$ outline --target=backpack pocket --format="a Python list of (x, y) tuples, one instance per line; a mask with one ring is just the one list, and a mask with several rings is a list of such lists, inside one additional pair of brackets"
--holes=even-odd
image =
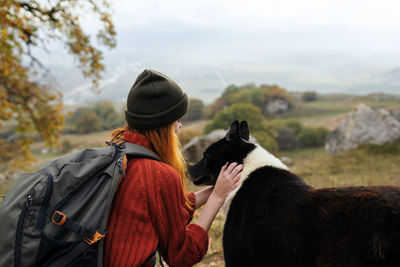
[(97, 254), (98, 244), (90, 245), (87, 244), (81, 239), (73, 241), (57, 240), (51, 238), (43, 234), (42, 237), (39, 248), (39, 252), (37, 258), (36, 266), (47, 267), (73, 266), (74, 267), (97, 267)]

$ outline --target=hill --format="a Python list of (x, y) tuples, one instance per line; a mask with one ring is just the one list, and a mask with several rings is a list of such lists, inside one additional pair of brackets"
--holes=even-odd
[[(294, 163), (290, 168), (295, 173), (304, 178), (311, 186), (319, 188), (326, 187), (357, 185), (400, 185), (400, 171), (399, 164), (400, 148), (399, 144), (385, 147), (365, 146), (335, 156), (327, 155), (323, 148), (310, 148), (291, 151), (281, 151), (276, 154), (280, 157), (285, 156), (291, 158)], [(400, 97), (381, 94), (376, 94), (364, 96), (345, 94), (320, 95), (313, 101), (305, 101), (301, 100), (302, 92), (291, 93), (295, 100), (293, 108), (285, 113), (276, 115), (268, 119), (297, 120), (306, 126), (322, 126), (332, 130), (346, 115), (350, 111), (360, 102), (374, 108), (400, 109)], [(224, 266), (222, 247), (223, 216), (219, 213), (209, 233), (210, 239), (210, 244), (207, 256), (197, 266)], [(68, 152), (86, 147), (103, 146), (111, 131), (103, 131), (90, 134), (63, 134), (60, 139), (60, 145), (68, 146)], [(33, 171), (50, 159), (63, 154), (59, 148), (54, 151), (50, 150), (45, 151), (45, 146), (43, 142), (36, 142), (31, 148), (36, 161), (33, 165), (29, 166), (28, 171)], [(187, 136), (200, 134), (207, 123), (207, 120), (185, 123), (182, 133), (186, 132)], [(0, 194), (5, 194), (13, 181), (0, 179)], [(188, 184), (190, 190), (199, 190), (195, 186)], [(196, 211), (195, 220), (200, 212)], [(182, 138), (187, 140), (191, 138), (184, 136)]]

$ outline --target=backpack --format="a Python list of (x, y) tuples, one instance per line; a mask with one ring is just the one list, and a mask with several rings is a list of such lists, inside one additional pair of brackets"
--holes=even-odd
[(92, 267), (103, 266), (103, 241), (107, 233), (106, 225), (112, 201), (119, 184), (125, 176), (127, 157), (143, 157), (161, 161), (159, 157), (154, 154), (145, 147), (129, 143), (118, 145), (114, 143), (108, 143), (109, 147), (85, 149), (75, 153), (57, 158), (47, 163), (36, 172), (22, 175), (15, 181), (0, 205), (0, 232), (2, 236), (0, 240), (0, 267), (51, 266), (79, 266)]

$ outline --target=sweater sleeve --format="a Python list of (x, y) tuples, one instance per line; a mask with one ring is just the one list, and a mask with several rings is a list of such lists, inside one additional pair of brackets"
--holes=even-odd
[(193, 217), (196, 207), (196, 198), (194, 192), (186, 192), (185, 195), (188, 201), (185, 206), (186, 211), (188, 212), (190, 217), (188, 223), (193, 219)]
[[(204, 257), (208, 248), (208, 234), (203, 228), (195, 224), (187, 224), (193, 215), (193, 211), (189, 212), (190, 209), (185, 205), (185, 195), (183, 191), (180, 178), (176, 171), (169, 166), (164, 165), (163, 168), (158, 168), (153, 172), (154, 186), (149, 186), (149, 210), (153, 226), (159, 239), (158, 247), (163, 257), (170, 266), (192, 266)], [(194, 198), (194, 193), (190, 197)]]

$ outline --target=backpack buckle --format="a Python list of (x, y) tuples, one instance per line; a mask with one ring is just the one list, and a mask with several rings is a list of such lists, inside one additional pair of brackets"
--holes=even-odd
[(101, 234), (101, 233), (97, 231), (90, 237), (86, 237), (83, 239), (87, 244), (92, 245), (100, 240), (105, 237), (105, 234)]
[(63, 213), (59, 211), (55, 211), (51, 219), (54, 224), (61, 226), (66, 222), (67, 218), (67, 216)]

